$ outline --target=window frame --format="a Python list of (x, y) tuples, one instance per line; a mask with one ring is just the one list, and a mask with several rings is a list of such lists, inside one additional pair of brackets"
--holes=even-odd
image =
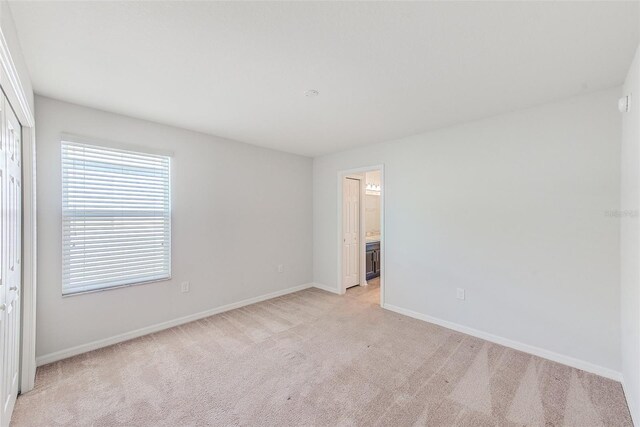
[[(60, 203), (61, 201), (60, 212), (61, 247), (62, 249), (60, 262), (61, 268), (61, 295), (64, 298), (142, 285), (171, 281), (172, 277), (173, 246), (172, 225), (173, 200), (172, 193), (173, 181), (172, 166), (174, 154), (172, 151), (157, 149), (139, 145), (122, 143), (64, 133), (62, 133), (60, 137), (59, 163), (60, 167)], [(150, 280), (143, 280), (130, 283), (120, 284), (92, 289), (76, 290), (65, 290), (64, 281), (64, 247), (65, 243), (64, 218), (64, 192), (63, 163), (62, 152), (64, 143), (87, 145), (100, 149), (125, 151), (140, 155), (150, 155), (167, 157), (168, 161), (168, 193), (169, 203), (168, 244), (169, 248), (168, 255), (168, 276)]]

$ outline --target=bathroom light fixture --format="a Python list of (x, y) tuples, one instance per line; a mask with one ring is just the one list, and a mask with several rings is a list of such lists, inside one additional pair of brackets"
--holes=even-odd
[(366, 183), (365, 188), (365, 190), (366, 194), (379, 195), (381, 192), (381, 186), (376, 184), (370, 183)]

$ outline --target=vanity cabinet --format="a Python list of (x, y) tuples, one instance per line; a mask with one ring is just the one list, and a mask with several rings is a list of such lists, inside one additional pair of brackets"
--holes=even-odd
[(380, 241), (374, 242), (368, 242), (366, 245), (366, 279), (368, 280), (380, 276), (380, 265), (381, 261), (380, 252)]

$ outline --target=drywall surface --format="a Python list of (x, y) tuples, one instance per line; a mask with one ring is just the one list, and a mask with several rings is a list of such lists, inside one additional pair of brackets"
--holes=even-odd
[(622, 93), (631, 96), (631, 111), (622, 114), (623, 129), (621, 157), (621, 195), (620, 220), (621, 242), (621, 336), (622, 374), (626, 397), (635, 423), (640, 425), (640, 253), (639, 202), (640, 180), (640, 50), (639, 47), (629, 71)]
[[(620, 303), (619, 222), (615, 215), (620, 203), (620, 154), (621, 120), (617, 107), (620, 87), (530, 109), (314, 159), (314, 282), (337, 291), (339, 234), (337, 213), (338, 171), (384, 164), (385, 304), (471, 328), (591, 364), (617, 374), (620, 370)], [(466, 289), (466, 301), (456, 300), (456, 288)]]
[[(38, 234), (37, 353), (39, 357), (175, 319), (312, 282), (312, 159), (257, 147), (62, 102), (38, 96), (36, 100), (37, 139), (38, 209), (37, 223)], [(61, 181), (60, 142), (62, 133), (66, 133), (172, 152), (172, 280), (62, 298), (61, 293)], [(190, 281), (190, 293), (181, 293), (179, 284), (184, 281)], [(278, 264), (284, 265), (284, 273), (278, 273)]]
[(364, 202), (365, 212), (365, 232), (367, 236), (380, 234), (380, 196), (371, 194), (365, 194)]

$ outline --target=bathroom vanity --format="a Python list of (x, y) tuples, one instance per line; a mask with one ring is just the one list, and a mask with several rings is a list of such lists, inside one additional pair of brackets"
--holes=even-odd
[(369, 280), (376, 277), (380, 276), (380, 270), (381, 256), (379, 235), (377, 239), (373, 239), (367, 238), (366, 247), (366, 279)]

